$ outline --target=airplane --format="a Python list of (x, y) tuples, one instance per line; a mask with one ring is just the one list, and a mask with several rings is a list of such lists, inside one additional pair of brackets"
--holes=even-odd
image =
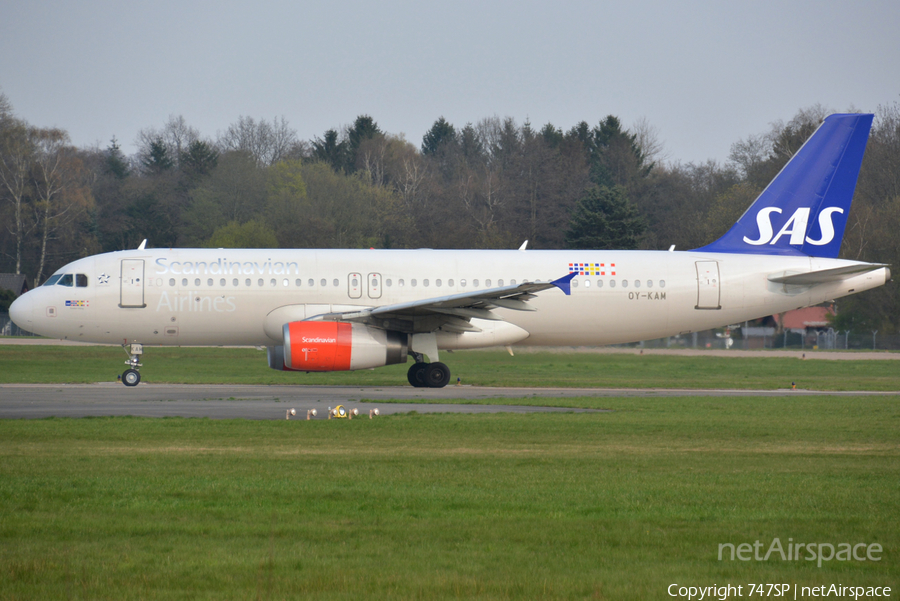
[(269, 366), (277, 370), (311, 372), (369, 369), (413, 360), (406, 378), (415, 387), (444, 387), (451, 378), (450, 368), (439, 360), (439, 351), (515, 345), (542, 346), (608, 345), (685, 334), (801, 308), (881, 286), (892, 278), (888, 265), (837, 259), (873, 117), (870, 113), (830, 115), (735, 224), (717, 242), (689, 251), (528, 250), (525, 243), (519, 250), (467, 250), (147, 249), (145, 240), (138, 249), (106, 253), (77, 260), (59, 269), (45, 283), (17, 299), (10, 308), (11, 319), (21, 328), (51, 338), (123, 345), (130, 357), (121, 379), (127, 387), (139, 384), (143, 346), (235, 345), (266, 347)]

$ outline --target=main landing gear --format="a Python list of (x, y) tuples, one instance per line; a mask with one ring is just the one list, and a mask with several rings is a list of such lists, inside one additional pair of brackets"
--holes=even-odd
[[(130, 387), (137, 386), (141, 380), (139, 369), (143, 365), (139, 362), (142, 352), (142, 344), (130, 344), (130, 354), (127, 349), (125, 354), (129, 354), (130, 358), (125, 363), (129, 368), (124, 371), (120, 377), (123, 384)], [(123, 343), (123, 351), (126, 345)]]
[(408, 371), (408, 380), (411, 385), (415, 387), (424, 387), (441, 388), (447, 385), (450, 380), (450, 371), (447, 365), (440, 362), (426, 363), (421, 354), (415, 354), (416, 363), (413, 364)]

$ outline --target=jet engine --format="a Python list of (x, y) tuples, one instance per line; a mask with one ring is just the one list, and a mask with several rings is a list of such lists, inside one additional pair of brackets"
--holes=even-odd
[(283, 327), (283, 346), (268, 347), (268, 359), (270, 367), (277, 370), (296, 371), (340, 371), (365, 369), (406, 362), (408, 345), (408, 334), (383, 330), (355, 323), (324, 321), (299, 321), (286, 323)]

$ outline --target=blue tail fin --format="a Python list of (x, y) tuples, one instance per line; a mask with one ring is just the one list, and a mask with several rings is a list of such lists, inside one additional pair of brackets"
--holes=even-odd
[(719, 240), (696, 250), (714, 252), (756, 254), (801, 255), (836, 258), (839, 252), (855, 187), (873, 118), (873, 114), (835, 114), (826, 118), (820, 126), (730, 230)]

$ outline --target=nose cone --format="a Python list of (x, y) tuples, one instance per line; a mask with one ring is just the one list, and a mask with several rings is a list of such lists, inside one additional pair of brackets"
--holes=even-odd
[(9, 314), (12, 321), (20, 328), (33, 333), (34, 321), (33, 316), (34, 304), (29, 296), (30, 292), (16, 299), (9, 308)]

